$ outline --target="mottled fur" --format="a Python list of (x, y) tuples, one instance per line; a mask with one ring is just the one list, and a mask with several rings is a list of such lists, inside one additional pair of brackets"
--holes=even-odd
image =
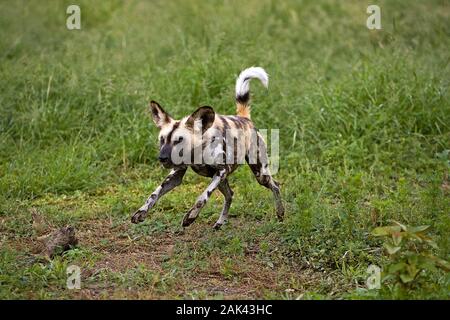
[(271, 177), (268, 167), (268, 159), (264, 140), (250, 119), (250, 109), (249, 102), (250, 98), (249, 83), (252, 78), (258, 78), (267, 88), (268, 82), (268, 76), (262, 68), (251, 68), (242, 71), (236, 82), (236, 99), (237, 115), (217, 115), (212, 108), (207, 106), (198, 108), (194, 113), (179, 120), (174, 120), (157, 102), (151, 101), (150, 106), (153, 120), (160, 130), (159, 136), (160, 148), (159, 159), (163, 166), (172, 170), (163, 182), (148, 198), (142, 207), (133, 214), (132, 223), (142, 222), (160, 197), (180, 184), (188, 166), (200, 175), (213, 178), (209, 185), (185, 216), (182, 224), (185, 228), (195, 220), (214, 190), (218, 189), (225, 196), (225, 202), (219, 218), (213, 228), (218, 229), (226, 222), (231, 204), (233, 193), (228, 183), (227, 177), (241, 164), (247, 162), (259, 183), (272, 191), (275, 198), (277, 215), (280, 220), (284, 217), (284, 209), (281, 199), (279, 184)]

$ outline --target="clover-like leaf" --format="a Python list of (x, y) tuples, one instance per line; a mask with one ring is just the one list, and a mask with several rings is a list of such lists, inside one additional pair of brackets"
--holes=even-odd
[(388, 268), (390, 274), (393, 274), (398, 272), (401, 271), (406, 268), (406, 263), (402, 262), (398, 262), (400, 263), (396, 263), (389, 266), (389, 270)]
[(396, 246), (399, 246), (402, 240), (404, 232), (393, 232), (392, 234), (392, 238), (393, 242)]
[(373, 229), (371, 233), (374, 236), (387, 236), (392, 234), (395, 232), (400, 232), (401, 230), (401, 228), (397, 226), (387, 226), (383, 227), (378, 227)]
[(391, 221), (401, 228), (401, 230), (406, 231), (408, 231), (408, 228), (404, 225), (397, 221), (393, 220)]
[(414, 280), (414, 276), (413, 278), (409, 273), (403, 273), (405, 274), (400, 274), (400, 278), (403, 283), (408, 283)]
[(430, 226), (428, 225), (421, 225), (423, 226), (408, 227), (408, 232), (413, 233), (420, 233), (428, 229), (429, 229)]
[(392, 255), (399, 251), (402, 248), (399, 246), (395, 246), (394, 244), (387, 242), (383, 244), (383, 245), (386, 249), (389, 254)]
[(450, 262), (447, 261), (438, 257), (434, 256), (430, 254), (429, 253), (426, 257), (434, 261), (437, 266), (444, 270), (448, 272), (450, 271)]

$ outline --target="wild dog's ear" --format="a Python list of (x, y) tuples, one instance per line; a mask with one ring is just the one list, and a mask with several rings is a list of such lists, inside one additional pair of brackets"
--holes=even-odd
[(157, 127), (160, 129), (165, 125), (171, 122), (172, 120), (171, 116), (163, 110), (163, 109), (157, 102), (152, 100), (150, 103), (150, 108), (153, 120)]
[(202, 129), (202, 134), (208, 129), (212, 126), (215, 118), (215, 113), (213, 109), (208, 106), (204, 106), (199, 108), (187, 119), (186, 123), (186, 127), (192, 130), (193, 130), (196, 122), (201, 121)]

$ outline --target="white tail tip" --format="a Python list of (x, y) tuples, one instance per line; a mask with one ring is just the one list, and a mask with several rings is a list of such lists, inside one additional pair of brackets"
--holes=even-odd
[(251, 79), (256, 78), (260, 80), (264, 87), (268, 88), (268, 75), (264, 69), (260, 67), (251, 67), (242, 71), (239, 76), (236, 82), (236, 99), (239, 100), (245, 99), (245, 98), (249, 93), (249, 85)]

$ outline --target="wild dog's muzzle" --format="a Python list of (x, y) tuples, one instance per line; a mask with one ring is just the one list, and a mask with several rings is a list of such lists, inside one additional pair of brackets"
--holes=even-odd
[(168, 168), (173, 167), (173, 163), (171, 159), (171, 156), (172, 148), (168, 143), (161, 148), (160, 153), (158, 158), (161, 164), (166, 168)]

